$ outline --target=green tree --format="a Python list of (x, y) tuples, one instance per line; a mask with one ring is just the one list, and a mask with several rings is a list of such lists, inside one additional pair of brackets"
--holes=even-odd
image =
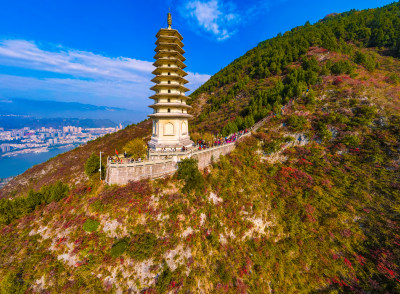
[[(85, 172), (89, 177), (90, 178), (95, 178), (95, 176), (99, 174), (100, 164), (100, 157), (98, 156), (94, 153), (93, 152), (86, 162), (84, 168), (85, 168)], [(105, 168), (102, 162), (102, 179), (105, 175)]]
[(307, 104), (314, 105), (316, 102), (316, 94), (314, 90), (310, 89), (305, 99)]
[(307, 123), (307, 119), (304, 117), (302, 116), (292, 115), (287, 119), (286, 123), (287, 122), (289, 128), (294, 131), (302, 131), (305, 127)]
[(134, 158), (144, 158), (146, 155), (146, 144), (144, 140), (140, 138), (136, 138), (131, 141), (130, 141), (123, 147), (124, 151), (126, 151), (128, 155)]
[(203, 135), (203, 140), (207, 143), (211, 145), (213, 143), (214, 137), (210, 132), (205, 132)]
[(193, 158), (187, 158), (178, 163), (178, 169), (177, 173), (178, 179), (184, 180), (185, 184), (182, 191), (186, 193), (190, 192), (194, 190), (197, 191), (201, 191), (204, 186), (204, 180), (198, 168), (198, 161)]
[(337, 62), (331, 67), (331, 72), (336, 75), (343, 74), (343, 73), (350, 74), (353, 72), (354, 68), (354, 66), (347, 60), (341, 60)]

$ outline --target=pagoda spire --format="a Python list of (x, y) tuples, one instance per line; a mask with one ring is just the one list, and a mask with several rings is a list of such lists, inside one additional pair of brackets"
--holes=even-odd
[(172, 17), (170, 11), (170, 7), (169, 9), (169, 13), (168, 11), (167, 17), (168, 29), (171, 29), (172, 21)]

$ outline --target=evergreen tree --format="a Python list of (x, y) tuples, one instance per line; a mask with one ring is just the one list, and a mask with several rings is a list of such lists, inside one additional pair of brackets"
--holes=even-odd
[[(99, 174), (100, 166), (100, 157), (94, 153), (93, 152), (86, 162), (84, 167), (85, 169), (85, 173), (91, 178), (95, 178), (95, 176)], [(105, 175), (105, 167), (102, 162), (102, 179)]]

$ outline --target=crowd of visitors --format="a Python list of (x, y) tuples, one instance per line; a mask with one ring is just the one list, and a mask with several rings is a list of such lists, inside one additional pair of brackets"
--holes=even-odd
[(108, 160), (109, 163), (129, 163), (142, 162), (142, 158), (139, 158), (135, 160), (134, 158), (130, 158), (123, 156), (125, 157), (119, 157), (118, 155), (116, 156), (108, 156), (107, 160)]
[(213, 142), (211, 146), (210, 145), (209, 143), (204, 141), (205, 140), (198, 140), (196, 146), (198, 150), (208, 149), (208, 148), (236, 142), (240, 137), (249, 132), (248, 129), (244, 129), (246, 130), (239, 131), (230, 135), (231, 136), (223, 137), (217, 137)]

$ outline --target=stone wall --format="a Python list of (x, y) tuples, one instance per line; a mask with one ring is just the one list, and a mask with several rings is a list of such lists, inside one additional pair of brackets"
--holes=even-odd
[(129, 164), (107, 163), (106, 183), (109, 184), (125, 185), (130, 181), (136, 181), (148, 178), (152, 179), (174, 174), (176, 171), (178, 166), (177, 162), (181, 159), (188, 157), (197, 158), (199, 168), (202, 169), (211, 164), (211, 162), (219, 159), (220, 155), (225, 155), (231, 152), (235, 147), (235, 143), (226, 144), (203, 150), (196, 150), (187, 154), (187, 156), (173, 156), (171, 159), (154, 161), (146, 161), (139, 163), (138, 162)]
[(109, 184), (125, 185), (130, 181), (137, 181), (142, 179), (151, 178), (156, 178), (172, 174), (177, 170), (177, 162), (172, 160), (167, 160), (163, 161), (156, 162), (150, 161), (146, 161), (142, 163), (128, 164), (107, 164), (106, 183)]
[(219, 159), (220, 155), (225, 155), (229, 153), (236, 148), (236, 144), (234, 143), (224, 145), (212, 148), (203, 150), (200, 150), (192, 155), (192, 157), (197, 159), (198, 161), (198, 166), (201, 170), (211, 164), (212, 161), (215, 161)]

